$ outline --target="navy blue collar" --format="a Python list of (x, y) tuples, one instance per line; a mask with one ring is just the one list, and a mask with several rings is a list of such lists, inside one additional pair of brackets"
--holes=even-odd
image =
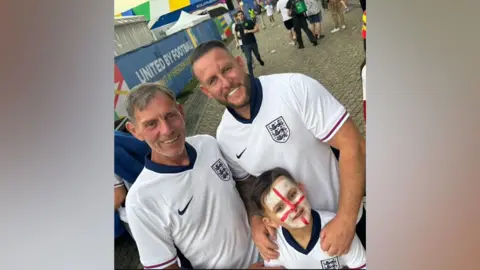
[(249, 104), (250, 102), (250, 111), (251, 119), (246, 119), (242, 117), (233, 109), (229, 107), (227, 107), (227, 109), (234, 118), (240, 122), (246, 124), (251, 124), (255, 118), (258, 114), (259, 113), (263, 98), (263, 93), (262, 86), (259, 79), (252, 76), (250, 76), (251, 80), (251, 85), (250, 83), (251, 90)]
[(189, 165), (185, 166), (178, 166), (166, 165), (155, 163), (151, 160), (151, 150), (145, 157), (145, 167), (150, 170), (159, 173), (169, 174), (170, 173), (178, 173), (183, 172), (189, 170), (193, 168), (197, 157), (197, 153), (195, 149), (189, 144), (185, 142), (185, 147), (190, 161)]
[(311, 212), (313, 225), (312, 228), (312, 232), (310, 240), (308, 245), (306, 249), (305, 249), (297, 243), (291, 234), (286, 229), (282, 227), (282, 232), (284, 237), (289, 245), (299, 252), (303, 254), (308, 255), (312, 249), (316, 246), (316, 244), (318, 241), (320, 236), (321, 226), (321, 220), (319, 215), (316, 211), (312, 209)]

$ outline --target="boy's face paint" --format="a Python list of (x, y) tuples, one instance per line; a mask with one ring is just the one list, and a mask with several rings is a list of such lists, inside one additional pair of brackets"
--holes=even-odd
[(311, 207), (304, 194), (299, 187), (285, 177), (281, 176), (274, 183), (270, 191), (265, 198), (265, 205), (279, 220), (283, 224), (284, 224), (290, 228), (302, 228), (309, 224), (311, 216)]

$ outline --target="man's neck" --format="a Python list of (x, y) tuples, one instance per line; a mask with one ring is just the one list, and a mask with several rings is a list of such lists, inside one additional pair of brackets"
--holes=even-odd
[(311, 239), (313, 225), (311, 221), (308, 225), (302, 228), (298, 229), (290, 229), (288, 230), (291, 235), (296, 242), (305, 249), (306, 249)]
[(172, 166), (188, 166), (190, 163), (189, 157), (187, 152), (185, 148), (181, 154), (176, 156), (172, 157), (165, 156), (153, 151), (152, 152), (151, 158), (152, 162), (163, 165)]
[(250, 104), (247, 105), (241, 108), (235, 109), (234, 109), (237, 114), (241, 116), (241, 117), (245, 119), (250, 120), (251, 116), (250, 108)]

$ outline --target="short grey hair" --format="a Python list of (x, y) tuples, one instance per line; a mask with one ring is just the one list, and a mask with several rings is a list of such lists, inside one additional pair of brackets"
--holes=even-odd
[(136, 110), (141, 111), (146, 108), (153, 99), (160, 93), (164, 94), (170, 98), (171, 98), (174, 103), (177, 103), (175, 95), (168, 87), (163, 84), (159, 83), (144, 83), (137, 86), (131, 90), (126, 99), (125, 103), (127, 114), (128, 120), (131, 122), (135, 122), (135, 114)]

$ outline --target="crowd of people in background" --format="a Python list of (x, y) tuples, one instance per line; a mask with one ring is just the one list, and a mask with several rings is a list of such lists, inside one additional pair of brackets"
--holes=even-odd
[[(136, 241), (144, 269), (211, 268), (273, 269), (294, 268), (340, 269), (366, 269), (366, 212), (362, 202), (365, 195), (365, 141), (344, 106), (333, 97), (328, 90), (315, 80), (305, 75), (296, 73), (277, 74), (255, 77), (252, 53), (260, 65), (264, 65), (255, 36), (265, 25), (262, 17), (265, 12), (271, 26), (275, 26), (274, 11), (280, 13), (291, 44), (303, 48), (302, 29), (315, 47), (324, 36), (321, 22), (327, 9), (331, 12), (334, 24), (331, 34), (345, 28), (344, 13), (349, 12), (347, 0), (306, 0), (301, 4), (294, 0), (257, 1), (256, 10), (247, 17), (242, 10), (235, 13), (232, 29), (237, 47), (243, 51), (246, 61), (235, 57), (221, 41), (211, 41), (199, 45), (191, 55), (192, 73), (199, 80), (201, 92), (226, 107), (215, 138), (207, 135), (186, 136), (184, 111), (172, 91), (163, 85), (155, 83), (140, 84), (131, 91), (126, 101), (128, 117), (114, 123), (122, 128), (115, 131), (114, 203), (115, 207), (115, 237), (128, 232)], [(364, 98), (364, 110), (366, 118), (366, 57), (360, 68)], [(363, 11), (362, 36), (366, 52), (366, 2), (360, 1)]]
[[(325, 15), (325, 11), (329, 11), (334, 24), (334, 28), (330, 30), (330, 34), (346, 29), (346, 24), (344, 14), (350, 11), (348, 4), (348, 0), (256, 0), (253, 7), (248, 10), (248, 16), (245, 15), (242, 4), (234, 17), (234, 21), (232, 28), (238, 48), (242, 48), (243, 39), (252, 39), (250, 35), (245, 36), (242, 25), (244, 19), (259, 25), (263, 29), (267, 29), (266, 16), (272, 28), (276, 26), (274, 13), (275, 11), (281, 14), (283, 24), (287, 31), (288, 35), (288, 41), (290, 45), (297, 45), (297, 49), (303, 49), (304, 45), (302, 35), (302, 30), (314, 47), (317, 46), (319, 40), (326, 36), (322, 28), (322, 22)], [(247, 60), (251, 58), (250, 52), (245, 52)], [(365, 0), (360, 1), (363, 10), (365, 6)], [(242, 19), (238, 18), (241, 12)]]

